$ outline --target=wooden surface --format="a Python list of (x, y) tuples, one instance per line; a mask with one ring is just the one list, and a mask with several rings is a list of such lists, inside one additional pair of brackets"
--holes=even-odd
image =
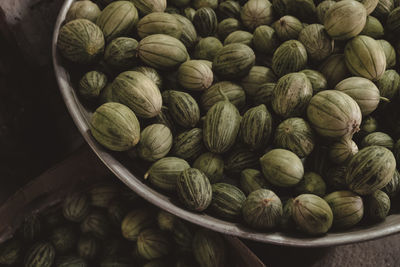
[[(52, 165), (69, 154), (83, 143), (66, 111), (55, 83), (49, 57), (52, 28), (62, 0), (0, 0), (0, 7), (0, 157), (0, 194), (14, 190)], [(358, 244), (332, 248), (316, 249), (304, 249), (279, 247), (245, 241), (270, 267), (301, 266), (399, 266), (400, 258), (400, 234), (379, 240)]]

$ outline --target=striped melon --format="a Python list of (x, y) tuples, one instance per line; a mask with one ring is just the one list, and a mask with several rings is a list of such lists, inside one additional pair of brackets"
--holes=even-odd
[(319, 71), (323, 74), (327, 81), (330, 88), (334, 88), (339, 82), (351, 76), (346, 64), (344, 55), (342, 54), (334, 54), (326, 59), (322, 64), (319, 69)]
[(135, 7), (143, 14), (146, 15), (153, 12), (164, 12), (167, 6), (167, 1), (165, 0), (129, 0), (134, 3)]
[(168, 102), (168, 108), (171, 115), (175, 123), (185, 128), (191, 128), (195, 127), (198, 122), (200, 118), (200, 110), (198, 105), (195, 99), (189, 94), (184, 92), (178, 91), (173, 91), (171, 90)]
[(253, 34), (250, 33), (246, 31), (238, 30), (229, 34), (224, 40), (224, 45), (226, 45), (234, 43), (240, 43), (250, 46), (248, 47), (252, 47)]
[(142, 230), (149, 227), (155, 223), (152, 211), (148, 209), (143, 209), (139, 208), (131, 211), (125, 216), (122, 222), (121, 227), (122, 236), (126, 239), (133, 241), (137, 241), (139, 235)]
[(295, 17), (288, 15), (282, 17), (278, 20), (272, 24), (273, 29), (275, 30), (276, 34), (281, 41), (287, 41), (292, 39), (296, 39), (298, 38), (300, 33), (303, 29), (304, 27), (301, 21)]
[(162, 124), (152, 124), (147, 127), (141, 132), (141, 136), (140, 141), (138, 145), (137, 150), (139, 157), (145, 160), (150, 161), (155, 161), (164, 157), (168, 154), (172, 146), (173, 139), (171, 131), (168, 127)]
[(196, 158), (204, 151), (203, 138), (203, 130), (199, 128), (194, 128), (190, 130), (181, 133), (175, 137), (173, 147), (171, 153), (176, 156), (183, 159), (188, 160), (192, 160)]
[(47, 242), (39, 242), (35, 244), (28, 250), (28, 251), (26, 255), (24, 263), (24, 267), (51, 267), (54, 261), (55, 257), (55, 250), (53, 246), (49, 243)]
[(246, 28), (252, 31), (256, 28), (261, 25), (270, 25), (274, 19), (273, 8), (271, 3), (267, 0), (250, 0), (245, 3), (241, 10), (241, 14), (240, 14), (242, 22)]
[(138, 54), (141, 60), (146, 64), (157, 69), (164, 70), (173, 69), (179, 66), (188, 59), (188, 53), (183, 43), (175, 38), (164, 34), (155, 34), (146, 37), (139, 42), (138, 50)]
[(230, 184), (224, 183), (217, 183), (212, 185), (212, 200), (209, 208), (211, 212), (212, 212), (217, 216), (222, 218), (231, 220), (236, 219), (240, 217), (242, 213), (242, 208), (243, 204), (246, 199), (245, 194), (237, 187)]
[(330, 138), (338, 139), (346, 137), (351, 138), (353, 134), (359, 131), (362, 117), (361, 111), (357, 103), (351, 97), (344, 93), (336, 90), (327, 90), (317, 93), (311, 100), (307, 108), (307, 116), (313, 128), (322, 136)]
[(97, 22), (96, 21), (101, 12), (100, 8), (96, 4), (91, 1), (75, 1), (71, 6), (66, 15), (65, 23), (76, 19), (85, 19), (89, 20), (93, 22)]
[(152, 80), (142, 73), (134, 71), (127, 71), (118, 75), (114, 80), (112, 85), (113, 97), (121, 103), (129, 107), (137, 116), (145, 118), (150, 118), (154, 117), (160, 113), (162, 105), (162, 99), (160, 91), (156, 84)]
[(331, 161), (337, 164), (344, 164), (348, 162), (358, 151), (359, 150), (357, 145), (353, 140), (346, 138), (344, 138), (339, 141), (334, 143), (330, 146), (329, 153), (329, 157)]
[(391, 151), (386, 148), (379, 146), (370, 146), (360, 150), (351, 160), (349, 163), (346, 176), (346, 182), (351, 190), (361, 195), (367, 195), (386, 186), (393, 177), (396, 167), (396, 161)]
[(189, 60), (181, 65), (178, 70), (178, 78), (179, 82), (182, 86), (184, 88), (188, 90), (198, 91), (202, 91), (208, 88), (212, 85), (213, 79), (213, 73), (211, 69), (206, 64), (201, 61), (197, 60)]
[(51, 242), (55, 249), (57, 253), (64, 254), (72, 250), (75, 246), (77, 242), (78, 238), (77, 234), (71, 226), (62, 226), (52, 230), (49, 237), (49, 241)]
[(205, 174), (209, 179), (212, 184), (217, 182), (221, 180), (223, 177), (224, 166), (224, 162), (222, 156), (210, 152), (206, 152), (201, 155), (194, 161), (193, 166), (195, 168), (205, 173)]
[(262, 66), (253, 66), (250, 70), (247, 76), (246, 76), (241, 80), (241, 84), (246, 93), (250, 96), (255, 96), (258, 91), (260, 87), (267, 83), (271, 83), (276, 82), (277, 78), (276, 76), (270, 68)]
[(182, 33), (179, 39), (189, 50), (191, 48), (196, 44), (197, 40), (197, 33), (195, 28), (191, 21), (185, 17), (181, 15), (177, 14), (172, 14), (178, 21), (182, 26)]
[(246, 76), (255, 63), (255, 55), (253, 50), (249, 46), (239, 43), (235, 43), (231, 44), (228, 44), (218, 51), (213, 61), (213, 71), (222, 78), (227, 79), (240, 78)]
[(273, 55), (272, 62), (272, 68), (276, 74), (280, 77), (284, 76), (286, 74), (299, 71), (305, 69), (308, 59), (307, 52), (303, 44), (296, 40), (289, 40), (280, 45), (276, 50)]
[(372, 145), (385, 147), (390, 150), (393, 150), (394, 145), (394, 141), (391, 136), (385, 133), (381, 132), (374, 132), (367, 135), (362, 139), (361, 144), (362, 147), (372, 146), (374, 146)]
[(166, 256), (171, 252), (172, 246), (166, 234), (160, 230), (156, 229), (146, 229), (139, 234), (137, 242), (137, 246), (138, 254), (142, 257), (148, 260), (151, 260)]
[(179, 39), (182, 33), (182, 24), (172, 15), (167, 13), (159, 12), (154, 12), (145, 16), (139, 20), (137, 27), (137, 31), (140, 38), (144, 38), (150, 35), (155, 34), (164, 34), (169, 35), (178, 39)]
[(196, 29), (198, 34), (202, 37), (212, 36), (216, 33), (218, 25), (218, 19), (216, 14), (214, 10), (208, 7), (203, 7), (199, 9), (198, 9), (195, 14), (193, 18), (193, 25), (194, 25)]
[(85, 64), (90, 64), (96, 62), (102, 55), (104, 51), (105, 42), (103, 33), (99, 27), (91, 21), (84, 19), (77, 19), (65, 24), (60, 30), (57, 42), (57, 47), (63, 56), (74, 63)]
[(259, 166), (259, 157), (258, 153), (257, 153), (250, 151), (246, 148), (240, 147), (241, 146), (237, 146), (230, 150), (230, 151), (225, 160), (224, 168), (226, 173), (235, 175), (233, 176), (238, 176), (244, 169), (251, 168), (258, 168)]
[(135, 39), (126, 37), (119, 37), (111, 41), (107, 46), (105, 50), (104, 59), (107, 64), (112, 68), (116, 70), (126, 70), (137, 65), (138, 62), (137, 57), (137, 53), (136, 48), (137, 50), (138, 43)]
[(62, 206), (62, 209), (64, 217), (68, 220), (72, 221), (73, 222), (81, 222), (88, 215), (90, 207), (90, 202), (89, 204), (88, 198), (85, 194), (77, 193), (69, 195), (64, 199)]
[(100, 72), (96, 71), (91, 71), (87, 73), (80, 79), (79, 84), (79, 93), (86, 99), (90, 100), (94, 100), (98, 98), (102, 90), (103, 90), (107, 83), (107, 76), (104, 74)]
[(99, 253), (101, 248), (100, 245), (99, 241), (95, 238), (91, 236), (89, 236), (83, 235), (79, 240), (77, 246), (78, 255), (84, 259), (91, 260), (95, 258)]
[(119, 189), (118, 186), (112, 183), (98, 183), (91, 187), (88, 193), (89, 193), (90, 199), (90, 204), (93, 206), (103, 208), (107, 208), (111, 201), (117, 197), (119, 193)]
[(374, 83), (367, 79), (360, 77), (353, 77), (345, 79), (336, 85), (335, 90), (337, 90), (347, 94), (355, 100), (359, 106), (363, 116), (369, 115), (371, 113), (377, 108), (380, 101), (380, 93), (377, 87)]
[(128, 36), (130, 34), (137, 23), (139, 18), (137, 9), (133, 3), (128, 1), (115, 1), (110, 4), (102, 11), (100, 15), (97, 19), (96, 23), (104, 33), (105, 40), (108, 42), (118, 37), (124, 36)]
[(203, 228), (196, 231), (194, 236), (193, 243), (193, 255), (197, 262), (200, 266), (209, 267), (219, 267), (226, 266), (228, 251), (227, 251), (223, 237), (218, 233)]
[(144, 178), (149, 180), (152, 185), (162, 190), (174, 192), (176, 187), (176, 182), (179, 176), (183, 170), (190, 168), (188, 162), (182, 159), (174, 157), (164, 157), (153, 164), (150, 168), (145, 174)]
[(87, 216), (81, 224), (80, 227), (81, 231), (86, 234), (90, 234), (97, 238), (102, 239), (106, 239), (110, 231), (110, 226), (109, 221), (107, 217), (104, 213), (96, 211), (93, 211)]
[(203, 92), (200, 101), (201, 106), (204, 111), (208, 111), (212, 106), (218, 102), (224, 100), (226, 96), (231, 103), (235, 105), (239, 109), (245, 105), (246, 101), (246, 96), (245, 92), (241, 86), (233, 82), (229, 81), (221, 81), (223, 82), (218, 82), (213, 85), (209, 88)]
[(127, 107), (118, 103), (109, 102), (102, 105), (96, 110), (91, 119), (90, 128), (92, 134), (95, 139), (104, 146), (111, 150), (118, 151), (125, 151), (130, 149), (136, 145), (139, 141), (140, 135), (140, 125), (134, 113)]

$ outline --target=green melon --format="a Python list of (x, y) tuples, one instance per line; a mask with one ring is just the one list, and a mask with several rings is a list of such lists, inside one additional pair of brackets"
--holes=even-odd
[(272, 68), (276, 74), (280, 77), (284, 76), (286, 74), (299, 71), (305, 69), (308, 59), (307, 52), (303, 44), (296, 40), (289, 40), (280, 45), (276, 50), (273, 55), (272, 62)]
[(202, 7), (198, 9), (197, 10), (193, 18), (193, 24), (195, 27), (198, 34), (202, 37), (213, 36), (217, 31), (218, 23), (218, 19), (216, 14), (214, 10), (208, 7)]
[(133, 67), (138, 64), (137, 55), (137, 50), (138, 43), (135, 39), (126, 37), (119, 37), (111, 41), (107, 46), (105, 50), (104, 59), (107, 64), (114, 69), (119, 70), (126, 70)]
[(245, 27), (252, 31), (256, 28), (261, 25), (267, 25), (271, 24), (274, 18), (273, 13), (273, 8), (270, 2), (265, 0), (250, 0), (245, 3), (241, 10), (241, 20)]
[(65, 22), (69, 22), (76, 19), (86, 19), (91, 21), (95, 23), (97, 19), (101, 12), (100, 8), (96, 4), (91, 1), (75, 1), (71, 6), (66, 15)]
[(134, 3), (135, 7), (143, 14), (146, 15), (153, 12), (164, 12), (167, 6), (167, 1), (165, 0), (129, 0)]
[(145, 128), (141, 133), (140, 141), (138, 145), (137, 150), (139, 157), (145, 160), (153, 162), (166, 156), (169, 152), (172, 147), (173, 139), (172, 134), (169, 128), (162, 124), (152, 124)]
[(147, 15), (140, 19), (136, 28), (139, 36), (142, 39), (150, 35), (155, 34), (165, 34), (173, 37), (179, 39), (181, 36), (183, 28), (181, 23), (176, 19), (176, 17), (170, 14), (161, 12), (154, 12)]
[(178, 135), (174, 138), (174, 142), (171, 154), (183, 159), (188, 160), (192, 160), (196, 158), (204, 151), (203, 138), (203, 130), (199, 128), (194, 128), (183, 132)]
[(211, 107), (220, 101), (224, 101), (226, 96), (229, 101), (233, 104), (239, 109), (245, 105), (246, 101), (246, 96), (245, 92), (241, 86), (236, 83), (229, 81), (221, 81), (223, 82), (218, 82), (213, 85), (203, 92), (201, 96), (200, 101), (201, 106), (204, 111), (208, 111)]
[(212, 185), (212, 200), (209, 208), (211, 212), (217, 216), (225, 219), (232, 220), (236, 219), (240, 217), (242, 213), (242, 208), (243, 204), (246, 199), (245, 195), (240, 189), (235, 186), (225, 183), (217, 183)]
[(55, 257), (55, 250), (53, 246), (49, 243), (47, 242), (39, 242), (30, 247), (25, 257), (24, 263), (24, 267), (38, 267), (36, 266), (45, 267), (51, 267), (54, 261)]

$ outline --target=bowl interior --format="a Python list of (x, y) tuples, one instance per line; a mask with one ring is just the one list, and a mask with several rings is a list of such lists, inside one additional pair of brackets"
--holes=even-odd
[(244, 224), (228, 222), (203, 213), (193, 213), (182, 208), (176, 199), (156, 191), (147, 185), (142, 178), (147, 166), (140, 162), (136, 162), (123, 153), (113, 153), (98, 144), (90, 134), (89, 123), (91, 112), (80, 100), (74, 90), (73, 79), (57, 50), (57, 38), (59, 30), (65, 18), (68, 9), (75, 0), (66, 0), (59, 14), (55, 28), (52, 46), (53, 60), (56, 78), (65, 102), (70, 113), (76, 125), (83, 136), (92, 149), (108, 168), (122, 181), (140, 196), (155, 205), (181, 218), (201, 226), (226, 234), (267, 243), (280, 245), (304, 247), (331, 246), (370, 240), (389, 235), (400, 231), (400, 214), (390, 215), (384, 222), (368, 226), (362, 226), (354, 228), (348, 231), (332, 232), (320, 237), (311, 238), (300, 234), (292, 234), (277, 232), (258, 232), (244, 226)]

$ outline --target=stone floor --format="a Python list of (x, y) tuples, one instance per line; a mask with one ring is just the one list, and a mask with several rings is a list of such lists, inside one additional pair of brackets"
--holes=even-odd
[[(0, 163), (0, 196), (4, 196), (9, 192), (15, 191), (17, 188), (65, 157), (83, 143), (64, 106), (54, 79), (50, 62), (50, 39), (56, 13), (63, 1), (59, 0), (38, 0), (34, 1), (24, 0), (0, 0)], [(364, 266), (378, 267), (389, 266), (400, 266), (400, 234), (382, 239), (363, 243), (330, 248), (306, 249), (280, 247), (245, 241), (269, 267), (301, 266), (320, 267), (347, 266), (351, 267)], [(23, 7), (22, 11), (18, 6)]]

